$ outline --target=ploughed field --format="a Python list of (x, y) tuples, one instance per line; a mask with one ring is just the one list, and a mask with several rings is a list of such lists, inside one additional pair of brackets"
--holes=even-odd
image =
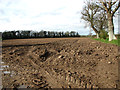
[[(8, 40), (4, 40), (2, 44), (3, 45), (2, 50), (2, 60), (4, 65), (9, 65), (5, 67), (4, 66), (3, 74), (2, 72), (3, 87), (6, 88), (117, 88), (118, 86), (118, 57), (119, 59), (118, 50), (118, 46), (115, 45), (102, 43), (98, 41), (93, 40), (89, 38), (47, 38), (45, 39), (22, 39)], [(6, 74), (5, 71), (10, 71)]]

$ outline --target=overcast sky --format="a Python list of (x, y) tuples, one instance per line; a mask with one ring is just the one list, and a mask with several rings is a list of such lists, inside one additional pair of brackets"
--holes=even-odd
[[(0, 0), (0, 30), (1, 32), (7, 30), (34, 30), (38, 31), (42, 30), (49, 31), (76, 31), (80, 33), (82, 35), (88, 35), (89, 33), (89, 28), (84, 28), (85, 24), (85, 22), (81, 21), (80, 16), (81, 16), (80, 13), (84, 5), (84, 0)], [(119, 27), (115, 27), (117, 33), (117, 28)], [(117, 24), (116, 26), (118, 26)]]

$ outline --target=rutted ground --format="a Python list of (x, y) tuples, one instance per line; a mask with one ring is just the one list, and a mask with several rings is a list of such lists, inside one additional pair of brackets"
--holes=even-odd
[(10, 66), (10, 68), (6, 68), (6, 70), (8, 70), (12, 73), (8, 74), (3, 74), (3, 87), (7, 88), (8, 87), (21, 87), (21, 86), (29, 88), (44, 88), (42, 87), (49, 88), (117, 88), (118, 78), (118, 57), (119, 59), (118, 50), (118, 46), (115, 45), (102, 43), (88, 38), (76, 38), (72, 39), (64, 39), (44, 44), (41, 42), (37, 42), (37, 45), (26, 45), (12, 46), (12, 45), (7, 47), (4, 42), (2, 54), (3, 54), (2, 58), (5, 63), (6, 64)]

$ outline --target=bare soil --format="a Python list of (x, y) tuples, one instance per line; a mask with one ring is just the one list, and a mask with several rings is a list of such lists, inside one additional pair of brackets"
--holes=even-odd
[(4, 71), (7, 70), (11, 72), (10, 74), (4, 74), (4, 72), (2, 76), (3, 82), (3, 87), (6, 88), (17, 88), (21, 87), (25, 88), (117, 88), (118, 86), (118, 57), (119, 59), (118, 50), (118, 46), (112, 44), (108, 44), (102, 43), (98, 41), (92, 40), (88, 38), (63, 38), (59, 39), (53, 38), (55, 39), (48, 38), (50, 39), (27, 39), (5, 40), (3, 41), (2, 56), (2, 61), (6, 63), (5, 64), (9, 66), (9, 68), (5, 68)]

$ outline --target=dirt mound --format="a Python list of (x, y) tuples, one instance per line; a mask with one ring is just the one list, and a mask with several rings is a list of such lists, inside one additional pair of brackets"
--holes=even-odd
[[(3, 87), (8, 88), (13, 88), (13, 87), (17, 88), (21, 87), (34, 88), (117, 88), (118, 86), (118, 57), (119, 59), (118, 50), (118, 46), (110, 44), (107, 44), (92, 40), (88, 38), (82, 38), (78, 39), (78, 38), (74, 39), (70, 38), (72, 39), (64, 39), (45, 44), (38, 45), (26, 46), (23, 45), (18, 47), (16, 46), (3, 47), (3, 53), (2, 51), (3, 56), (2, 58), (5, 63), (11, 67), (6, 69), (7, 70), (8, 70), (12, 73), (8, 74), (3, 74)], [(36, 43), (38, 44), (42, 43), (40, 42), (41, 43)]]

